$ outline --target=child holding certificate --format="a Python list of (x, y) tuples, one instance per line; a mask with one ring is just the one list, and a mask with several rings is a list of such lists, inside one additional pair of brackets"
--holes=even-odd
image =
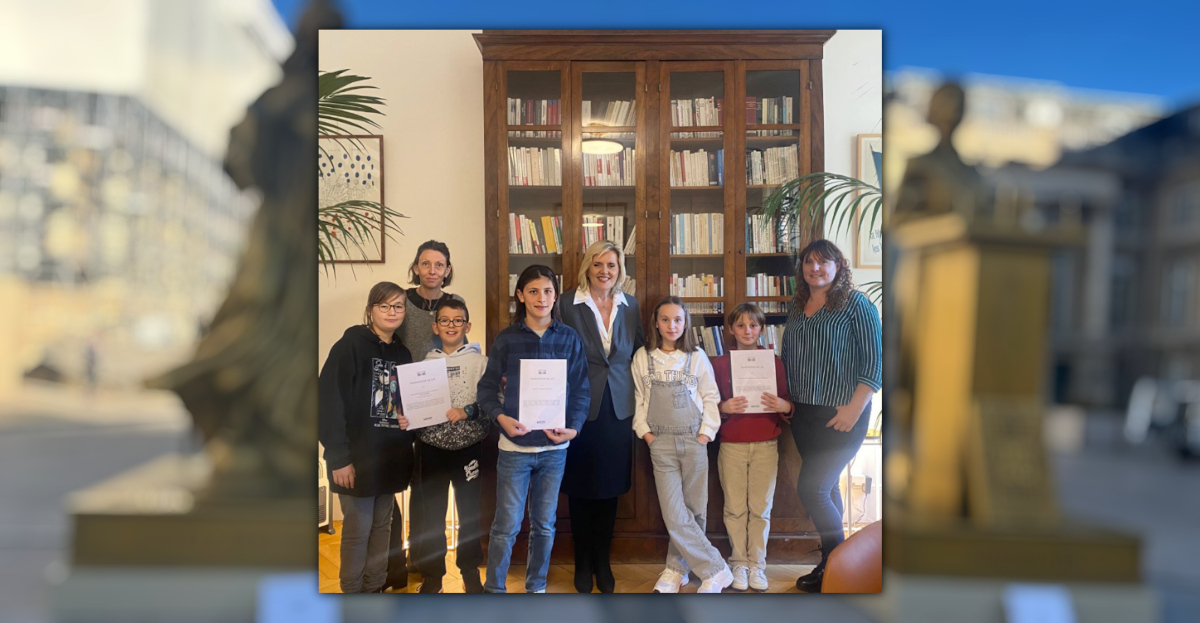
[[(713, 359), (713, 367), (722, 402), (718, 406), (722, 420), (718, 461), (718, 472), (724, 496), (724, 521), (731, 544), (732, 554), (729, 561), (734, 579), (731, 589), (740, 592), (750, 589), (764, 593), (768, 587), (765, 571), (765, 551), (770, 529), (770, 517), (778, 469), (777, 437), (781, 434), (783, 421), (790, 418), (793, 407), (788, 398), (786, 373), (782, 360), (771, 351), (757, 345), (765, 322), (765, 315), (755, 304), (741, 303), (727, 317), (727, 327), (735, 339), (737, 351), (750, 351), (759, 356), (748, 362), (745, 353), (727, 353)], [(775, 391), (762, 391), (751, 403), (750, 396), (737, 394), (739, 389), (764, 385), (764, 377), (774, 379)]]
[(708, 489), (708, 459), (706, 447), (721, 426), (718, 411), (719, 394), (710, 363), (691, 329), (690, 318), (679, 297), (667, 296), (653, 310), (654, 331), (650, 333), (650, 343), (636, 353), (631, 366), (636, 390), (633, 432), (648, 443), (661, 510), (670, 537), (666, 566), (654, 587), (655, 593), (677, 593), (680, 586), (687, 584), (689, 569), (696, 571), (702, 581), (698, 593), (718, 593), (733, 583), (733, 575), (719, 552), (705, 536)]
[(332, 347), (319, 375), (319, 437), (330, 474), (331, 490), (338, 494), (344, 516), (341, 536), (339, 577), (342, 593), (381, 592), (386, 578), (394, 495), (408, 488), (413, 469), (412, 437), (400, 408), (401, 403), (395, 376), (395, 366), (411, 363), (411, 355), (395, 333), (405, 317), (404, 290), (392, 282), (380, 282), (370, 290), (362, 325), (351, 326)]
[[(545, 593), (551, 548), (553, 544), (558, 495), (565, 465), (566, 449), (586, 421), (590, 400), (587, 364), (583, 343), (575, 331), (557, 319), (556, 305), (559, 293), (556, 276), (551, 268), (535, 264), (524, 270), (518, 278), (515, 295), (517, 300), (513, 323), (497, 335), (489, 353), (487, 368), (477, 387), (477, 399), (485, 414), (498, 423), (503, 431), (498, 443), (496, 509), (490, 535), (485, 591), (493, 593), (506, 593), (506, 580), (513, 546), (524, 515), (527, 498), (530, 511), (529, 551), (525, 584), (526, 592)], [(506, 379), (502, 403), (499, 397), (502, 378)]]
[(440, 338), (442, 349), (433, 348), (424, 360), (445, 359), (452, 408), (445, 414), (450, 421), (418, 429), (416, 449), (420, 486), (423, 493), (412, 513), (423, 515), (418, 525), (429, 529), (411, 534), (416, 565), (423, 577), (419, 593), (441, 593), (446, 560), (445, 519), (449, 484), (453, 484), (460, 526), (456, 558), (466, 593), (483, 593), (478, 567), (483, 563), (479, 509), (482, 442), (491, 429), (491, 421), (482, 414), (476, 402), (477, 385), (488, 362), (477, 343), (466, 343), (466, 336), (471, 327), (466, 303), (457, 299), (447, 299), (437, 308), (431, 334)]

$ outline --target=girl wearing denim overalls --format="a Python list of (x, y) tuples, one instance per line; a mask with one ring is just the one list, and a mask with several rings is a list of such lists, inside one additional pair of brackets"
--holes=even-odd
[(679, 297), (667, 296), (656, 305), (653, 315), (655, 330), (650, 333), (650, 343), (636, 353), (631, 366), (636, 388), (636, 404), (633, 426), (635, 433), (649, 444), (661, 512), (670, 537), (666, 567), (653, 588), (656, 593), (675, 593), (688, 582), (688, 572), (693, 569), (703, 581), (697, 593), (718, 593), (733, 583), (733, 577), (722, 556), (705, 535), (708, 482), (707, 446), (721, 425), (718, 410), (719, 394), (710, 362), (699, 347), (690, 325), (690, 319)]

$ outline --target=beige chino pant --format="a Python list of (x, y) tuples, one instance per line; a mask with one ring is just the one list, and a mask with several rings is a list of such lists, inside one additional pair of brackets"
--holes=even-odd
[(733, 550), (728, 565), (765, 569), (766, 546), (770, 528), (770, 518), (778, 471), (778, 439), (762, 442), (740, 443), (722, 442), (719, 449), (718, 472), (724, 495), (723, 519)]

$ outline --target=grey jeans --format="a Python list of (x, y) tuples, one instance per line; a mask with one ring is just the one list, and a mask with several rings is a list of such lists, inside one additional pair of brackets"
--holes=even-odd
[(705, 533), (708, 496), (708, 461), (706, 445), (700, 443), (695, 436), (687, 434), (659, 434), (649, 446), (661, 512), (670, 536), (666, 567), (686, 575), (691, 568), (703, 579), (711, 578), (727, 566), (718, 550), (711, 544)]
[(394, 498), (392, 494), (370, 497), (360, 497), (338, 494), (343, 513), (339, 578), (342, 592), (349, 593), (375, 592), (382, 588), (386, 578), (391, 519)]

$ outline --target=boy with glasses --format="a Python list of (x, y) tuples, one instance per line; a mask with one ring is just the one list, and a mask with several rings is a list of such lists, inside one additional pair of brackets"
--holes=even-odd
[(479, 507), (482, 442), (490, 430), (490, 419), (482, 416), (476, 403), (476, 387), (485, 370), (487, 361), (478, 343), (464, 343), (471, 326), (466, 304), (459, 299), (445, 299), (437, 310), (432, 333), (441, 339), (442, 349), (432, 349), (424, 359), (446, 358), (452, 409), (447, 412), (448, 422), (420, 429), (416, 445), (417, 473), (422, 493), (411, 513), (421, 515), (417, 524), (428, 528), (411, 536), (417, 557), (415, 563), (423, 578), (419, 593), (441, 593), (445, 568), (446, 550), (445, 521), (448, 497), (447, 486), (453, 484), (460, 529), (456, 558), (466, 593), (483, 593), (483, 588), (478, 568), (483, 562)]

